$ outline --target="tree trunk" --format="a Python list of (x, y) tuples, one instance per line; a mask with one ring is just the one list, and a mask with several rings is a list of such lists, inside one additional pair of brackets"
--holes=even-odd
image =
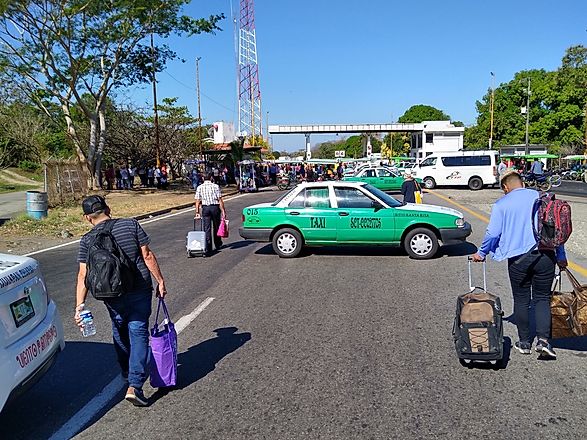
[(77, 157), (81, 164), (86, 166), (81, 168), (90, 171), (86, 175), (86, 180), (88, 184), (88, 188), (91, 188), (92, 178), (90, 163), (83, 150), (81, 147), (81, 143), (71, 116), (70, 109), (67, 104), (63, 103), (61, 107), (66, 121), (67, 127), (67, 132), (74, 145), (76, 152)]
[(103, 153), (106, 144), (107, 128), (106, 121), (105, 112), (102, 105), (98, 112), (99, 120), (99, 140), (96, 155), (95, 168), (94, 177), (99, 186), (101, 187), (101, 169)]

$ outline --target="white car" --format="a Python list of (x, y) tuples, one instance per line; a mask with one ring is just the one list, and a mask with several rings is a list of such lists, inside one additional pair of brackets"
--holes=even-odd
[(31, 258), (0, 253), (0, 412), (8, 400), (22, 393), (49, 369), (60, 351), (64, 349), (64, 340), (63, 327), (55, 303), (50, 299), (37, 261)]

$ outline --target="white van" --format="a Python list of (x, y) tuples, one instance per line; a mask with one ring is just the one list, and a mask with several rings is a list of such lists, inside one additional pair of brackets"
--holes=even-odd
[(22, 393), (48, 370), (59, 353), (64, 347), (64, 337), (62, 323), (55, 304), (49, 297), (37, 260), (30, 258), (0, 253), (0, 412), (8, 400)]
[(428, 189), (432, 189), (439, 185), (462, 186), (467, 186), (472, 190), (479, 190), (488, 185), (494, 185), (498, 183), (497, 163), (498, 159), (498, 152), (489, 150), (479, 150), (477, 151), (465, 151), (442, 153), (435, 153), (427, 157), (419, 164), (412, 168), (411, 173), (416, 177), (422, 179), (423, 185)]

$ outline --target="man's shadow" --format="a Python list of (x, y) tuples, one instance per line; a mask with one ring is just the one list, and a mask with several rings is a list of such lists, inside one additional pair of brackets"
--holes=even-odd
[(251, 333), (247, 332), (241, 333), (237, 333), (238, 327), (225, 327), (214, 330), (217, 336), (191, 347), (186, 351), (178, 355), (178, 377), (177, 386), (167, 389), (159, 388), (150, 399), (151, 404), (174, 389), (183, 389), (203, 378), (215, 369), (217, 363), (225, 357), (238, 349), (251, 339)]

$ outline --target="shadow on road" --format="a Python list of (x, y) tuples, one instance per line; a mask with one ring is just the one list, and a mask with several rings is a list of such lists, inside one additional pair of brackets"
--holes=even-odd
[(469, 242), (465, 242), (458, 244), (441, 246), (437, 257), (448, 256), (446, 257), (451, 257), (466, 256), (474, 254), (477, 250), (477, 246)]
[[(85, 342), (67, 342), (65, 350), (59, 355), (55, 363), (45, 376), (27, 392), (6, 406), (0, 415), (1, 438), (16, 439), (48, 438), (66, 422), (120, 373), (114, 350), (111, 343)], [(122, 397), (110, 401), (105, 410), (112, 408)]]
[(190, 348), (185, 352), (179, 354), (178, 359), (178, 385), (170, 389), (159, 389), (153, 394), (149, 400), (151, 405), (174, 389), (179, 389), (186, 388), (204, 377), (214, 370), (218, 362), (228, 355), (241, 347), (251, 339), (251, 332), (237, 333), (238, 328), (234, 327), (225, 327), (214, 330), (217, 336), (202, 342)]
[(256, 242), (249, 240), (242, 240), (240, 241), (232, 242), (225, 245), (224, 248), (229, 249), (238, 249), (246, 247), (255, 244)]

